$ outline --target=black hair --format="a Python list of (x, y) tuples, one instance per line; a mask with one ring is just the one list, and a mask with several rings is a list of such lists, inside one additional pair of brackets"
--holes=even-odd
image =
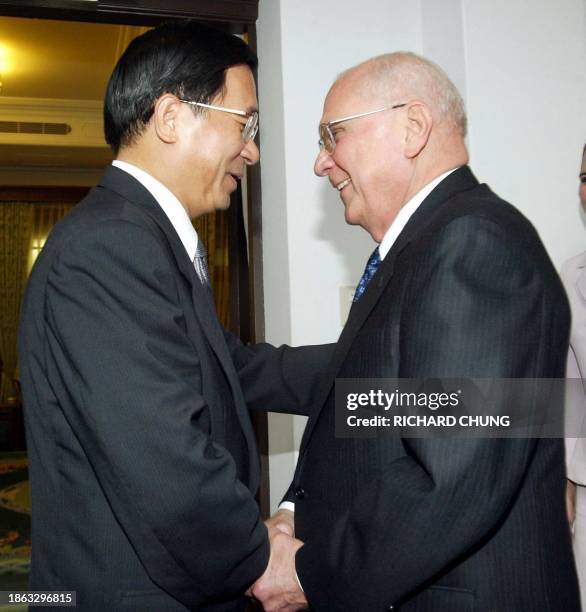
[(171, 93), (181, 98), (208, 104), (217, 94), (223, 94), (226, 69), (238, 65), (246, 65), (255, 70), (257, 63), (257, 57), (247, 44), (236, 36), (216, 30), (193, 21), (184, 21), (164, 24), (134, 39), (120, 58), (108, 83), (104, 105), (104, 121), (105, 139), (116, 155), (122, 146), (130, 145), (141, 133), (152, 116), (156, 100), (165, 93)]

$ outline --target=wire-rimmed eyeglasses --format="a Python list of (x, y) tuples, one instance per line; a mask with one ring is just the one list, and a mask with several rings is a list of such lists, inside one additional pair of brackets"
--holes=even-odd
[(233, 109), (197, 102), (182, 99), (178, 99), (183, 103), (191, 105), (234, 114), (248, 118), (242, 129), (242, 140), (246, 143), (254, 139), (258, 131), (259, 125), (259, 114), (257, 110), (250, 113), (242, 110)]
[(332, 154), (336, 145), (335, 137), (331, 130), (331, 127), (342, 122), (348, 121), (378, 113), (387, 110), (392, 110), (406, 106), (407, 102), (395, 105), (361, 113), (330, 121), (319, 125), (318, 129), (319, 133), (319, 145), (320, 151), (325, 150), (327, 153)]

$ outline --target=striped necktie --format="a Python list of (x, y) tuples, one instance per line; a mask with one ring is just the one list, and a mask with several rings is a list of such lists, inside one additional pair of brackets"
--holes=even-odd
[(207, 254), (206, 248), (201, 239), (198, 239), (194, 261), (193, 263), (197, 274), (203, 286), (210, 286), (210, 282), (208, 269)]

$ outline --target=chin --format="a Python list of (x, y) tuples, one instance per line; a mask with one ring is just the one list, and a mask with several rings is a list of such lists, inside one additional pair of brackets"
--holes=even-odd
[(230, 206), (231, 202), (230, 193), (223, 198), (223, 199), (218, 201), (218, 203), (215, 208), (217, 210), (227, 210)]
[(348, 205), (345, 205), (345, 210), (344, 214), (346, 223), (349, 225), (361, 225), (360, 220), (357, 215), (353, 214), (352, 209), (350, 204), (346, 204)]

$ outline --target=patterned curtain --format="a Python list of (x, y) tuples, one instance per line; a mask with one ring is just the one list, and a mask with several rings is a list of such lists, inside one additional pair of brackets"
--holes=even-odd
[(32, 202), (0, 202), (0, 234), (2, 238), (0, 244), (0, 356), (3, 366), (0, 388), (0, 399), (6, 399), (14, 395), (16, 391), (12, 380), (18, 379), (17, 366), (17, 342), (19, 314), (27, 278), (33, 263), (41, 249), (52, 226), (71, 209), (72, 204), (63, 204)]
[(30, 240), (33, 224), (33, 209), (28, 205), (23, 205), (18, 202), (6, 202), (0, 204), (0, 231), (2, 238), (0, 245), (0, 358), (3, 363), (2, 378), (0, 386), (0, 400), (12, 396), (15, 391), (12, 387), (12, 381), (15, 377), (17, 362), (17, 338), (18, 320), (23, 293), (28, 271), (27, 267), (30, 245)]
[(25, 204), (33, 208), (33, 227), (30, 235), (29, 254), (27, 264), (27, 277), (37, 257), (43, 247), (51, 229), (54, 225), (70, 211), (74, 204), (68, 203), (37, 203), (31, 204)]
[(229, 327), (230, 310), (229, 305), (229, 260), (228, 237), (228, 223), (226, 211), (218, 211), (211, 214), (205, 215), (192, 222), (198, 234), (198, 238), (202, 240), (206, 247), (208, 254), (208, 262), (210, 275), (218, 317), (225, 327)]

